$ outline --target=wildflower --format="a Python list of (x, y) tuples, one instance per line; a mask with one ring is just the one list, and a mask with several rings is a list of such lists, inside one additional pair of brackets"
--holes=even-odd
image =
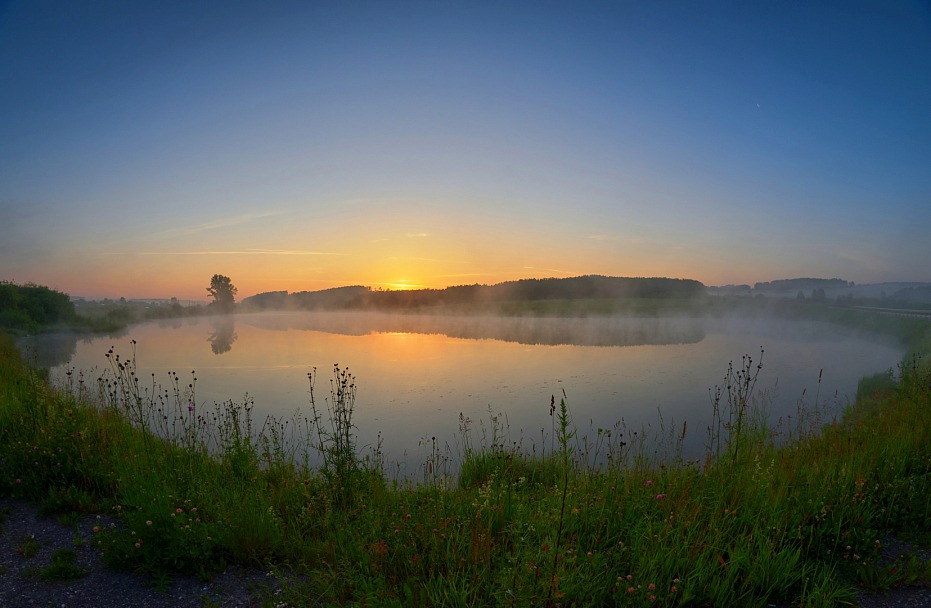
[(98, 526), (94, 526), (92, 529), (93, 533), (99, 533), (100, 529), (100, 527)]
[(586, 555), (588, 556), (586, 557), (592, 557), (593, 555), (594, 554), (590, 551), (588, 551)]
[(633, 578), (631, 574), (629, 574), (626, 576), (626, 580), (629, 582), (632, 581), (632, 577)]
[(648, 585), (648, 589), (651, 591), (654, 591), (655, 589), (655, 584), (652, 583)]
[(21, 484), (22, 482), (22, 480), (18, 478), (15, 481), (16, 484)]
[(628, 587), (627, 592), (629, 594), (634, 594), (635, 592), (635, 591), (634, 587), (630, 586), (632, 587)]
[(135, 544), (135, 548), (137, 549), (141, 548), (141, 541), (137, 541)]
[(651, 594), (648, 598), (648, 599), (650, 602), (654, 602), (656, 600), (656, 596)]
[(178, 508), (174, 511), (178, 514), (179, 514), (183, 513), (183, 509), (179, 508)]
[(656, 495), (656, 500), (658, 500), (659, 501), (664, 499), (666, 495), (661, 493)]
[(147, 520), (146, 523), (147, 526), (149, 526), (153, 525), (153, 522), (151, 520)]
[(674, 584), (673, 586), (671, 586), (670, 591), (671, 593), (675, 593), (677, 592), (677, 588)]
[(645, 483), (646, 486), (652, 486), (653, 484), (652, 480), (647, 480)]

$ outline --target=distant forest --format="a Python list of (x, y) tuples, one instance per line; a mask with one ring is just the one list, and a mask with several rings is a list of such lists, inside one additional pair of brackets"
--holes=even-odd
[(785, 279), (766, 282), (756, 282), (753, 288), (756, 291), (788, 291), (839, 288), (854, 286), (854, 283), (838, 278), (827, 279), (815, 278), (796, 278), (794, 279)]
[(393, 310), (443, 306), (468, 306), (477, 304), (526, 301), (601, 299), (689, 299), (705, 294), (705, 286), (698, 281), (687, 279), (655, 278), (627, 278), (590, 275), (570, 278), (527, 279), (491, 285), (467, 285), (436, 289), (381, 291), (362, 286), (353, 286), (322, 290), (291, 293), (283, 291), (261, 293), (242, 300), (243, 307), (257, 309), (296, 309), (309, 310), (322, 309)]

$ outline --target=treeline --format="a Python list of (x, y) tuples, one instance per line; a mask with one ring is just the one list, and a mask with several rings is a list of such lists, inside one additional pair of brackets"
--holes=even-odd
[(0, 328), (20, 332), (35, 332), (44, 327), (73, 322), (76, 317), (75, 308), (68, 295), (46, 287), (32, 284), (17, 285), (11, 282), (0, 282)]
[(136, 322), (154, 319), (164, 319), (195, 316), (205, 313), (206, 307), (199, 305), (192, 305), (184, 306), (175, 298), (159, 302), (128, 300), (121, 298), (117, 300), (106, 298), (100, 301), (94, 300), (88, 301), (80, 300), (75, 303), (76, 311), (80, 321), (94, 331), (112, 331)]
[(192, 316), (205, 313), (207, 309), (201, 305), (183, 306), (175, 298), (157, 303), (149, 302), (105, 299), (101, 301), (72, 300), (68, 294), (44, 286), (28, 283), (22, 285), (7, 281), (0, 281), (0, 329), (14, 334), (35, 333), (45, 330), (65, 329), (81, 332), (109, 332), (118, 331), (135, 322), (151, 319), (160, 319)]
[(785, 279), (766, 282), (758, 282), (753, 286), (754, 291), (786, 291), (807, 290), (851, 287), (855, 284), (839, 278), (826, 279), (820, 278), (795, 278), (793, 279)]
[(896, 302), (900, 302), (904, 305), (913, 304), (931, 304), (931, 285), (919, 285), (921, 286), (909, 287), (900, 289), (893, 293), (890, 299)]
[(570, 278), (525, 279), (492, 285), (464, 285), (438, 289), (382, 291), (360, 286), (343, 287), (318, 291), (290, 293), (284, 291), (268, 292), (247, 298), (242, 301), (243, 308), (262, 309), (365, 309), (386, 310), (450, 306), (466, 306), (493, 303), (559, 300), (624, 299), (688, 299), (704, 295), (705, 287), (701, 282), (688, 279), (654, 278), (630, 278), (590, 275)]

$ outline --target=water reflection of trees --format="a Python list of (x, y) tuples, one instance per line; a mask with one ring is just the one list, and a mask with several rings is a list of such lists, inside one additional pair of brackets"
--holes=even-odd
[(699, 343), (706, 336), (702, 319), (686, 317), (640, 317), (618, 316), (564, 317), (463, 315), (456, 316), (438, 315), (392, 314), (362, 312), (322, 313), (285, 313), (240, 316), (241, 322), (268, 330), (302, 329), (347, 335), (363, 335), (382, 332), (441, 334), (456, 338), (473, 339), (491, 339), (531, 345), (625, 346)]
[(210, 342), (212, 351), (216, 356), (230, 351), (233, 343), (238, 337), (235, 331), (235, 326), (231, 318), (225, 318), (216, 320), (213, 325), (212, 332), (208, 340)]
[(31, 336), (18, 340), (17, 344), (25, 361), (40, 369), (48, 369), (68, 363), (75, 354), (77, 342), (79, 338), (77, 334), (67, 333), (51, 333)]

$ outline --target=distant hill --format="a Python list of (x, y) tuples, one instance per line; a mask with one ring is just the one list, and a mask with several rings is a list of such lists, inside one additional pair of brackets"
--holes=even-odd
[(891, 282), (871, 284), (859, 284), (841, 279), (795, 278), (756, 283), (751, 290), (750, 285), (728, 285), (707, 287), (708, 295), (727, 296), (754, 296), (778, 299), (811, 299), (834, 303), (840, 305), (909, 309), (931, 309), (931, 283), (923, 282)]
[(766, 282), (758, 282), (754, 284), (753, 290), (756, 292), (769, 292), (792, 291), (820, 289), (833, 289), (853, 286), (853, 283), (837, 278), (828, 279), (816, 278), (796, 278), (792, 279), (785, 279)]
[(714, 295), (738, 295), (749, 296), (751, 293), (751, 286), (748, 284), (727, 284), (729, 285), (717, 286), (711, 286), (707, 287), (707, 293)]
[(706, 287), (701, 283), (691, 279), (609, 277), (596, 275), (567, 278), (526, 279), (491, 285), (464, 285), (438, 289), (376, 291), (368, 287), (354, 286), (315, 291), (289, 293), (281, 291), (262, 293), (242, 300), (243, 308), (264, 309), (334, 310), (339, 309), (398, 309), (520, 301), (639, 298), (678, 299), (694, 298), (703, 295)]
[(926, 304), (931, 303), (931, 285), (925, 284), (923, 285), (911, 286), (900, 289), (892, 294), (892, 299), (901, 301), (907, 303), (922, 303)]

